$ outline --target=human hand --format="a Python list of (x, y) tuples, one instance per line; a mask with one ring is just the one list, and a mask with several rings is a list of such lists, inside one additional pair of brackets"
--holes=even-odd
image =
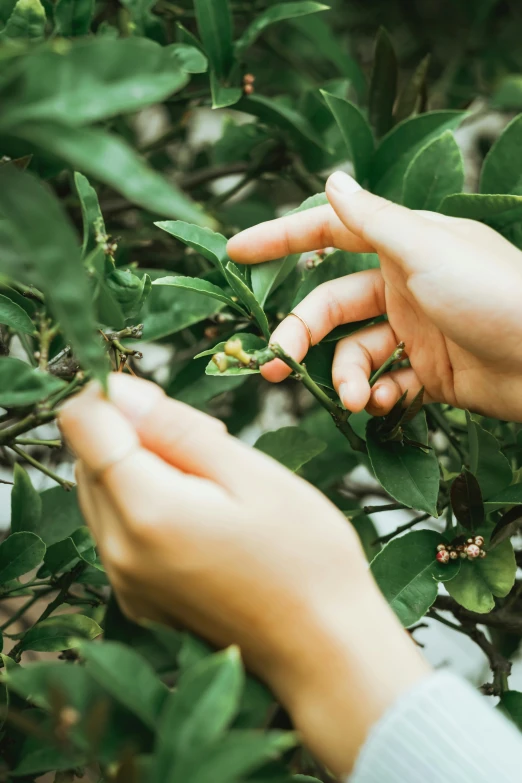
[(219, 421), (165, 396), (155, 384), (121, 375), (112, 375), (109, 402), (94, 385), (67, 403), (60, 413), (60, 427), (79, 459), (77, 470), (79, 498), (83, 513), (95, 536), (103, 562), (124, 612), (136, 619), (148, 618), (189, 628), (219, 646), (238, 643), (248, 666), (268, 683), (292, 715), (308, 746), (335, 772), (347, 774), (369, 730), (396, 698), (428, 672), (428, 667), (378, 591), (365, 562), (356, 534), (342, 514), (320, 492), (267, 457), (228, 435)]
[[(330, 204), (257, 225), (229, 240), (228, 251), (234, 261), (251, 264), (329, 246), (353, 252), (378, 252), (381, 269), (360, 272), (320, 285), (293, 309), (308, 325), (315, 345), (338, 325), (386, 314), (389, 321), (363, 329), (337, 343), (333, 367), (333, 383), (346, 409), (356, 412), (366, 407), (374, 415), (385, 415), (407, 389), (411, 399), (424, 385), (426, 402), (442, 402), (504, 419), (522, 421), (522, 253), (489, 227), (475, 221), (453, 218), (435, 213), (409, 210), (365, 191), (350, 176), (338, 171), (327, 181), (326, 192)], [(295, 360), (302, 361), (309, 347), (309, 334), (297, 318), (286, 318), (277, 328), (272, 336)], [(411, 367), (388, 372), (370, 389), (368, 378), (390, 355), (400, 340), (404, 342)], [(263, 366), (262, 373), (270, 381), (282, 381), (291, 371), (279, 360)]]

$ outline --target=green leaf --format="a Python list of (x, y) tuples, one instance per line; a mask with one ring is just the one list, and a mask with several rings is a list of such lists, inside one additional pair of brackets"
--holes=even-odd
[(420, 63), (410, 79), (406, 84), (399, 97), (394, 115), (396, 124), (406, 119), (416, 112), (425, 92), (427, 75), (431, 59), (431, 55), (427, 54)]
[(0, 128), (6, 130), (27, 122), (50, 122), (73, 127), (100, 121), (119, 114), (132, 112), (163, 100), (184, 86), (188, 80), (187, 74), (179, 65), (173, 52), (148, 39), (130, 37), (116, 40), (101, 38), (86, 39), (72, 46), (66, 51), (39, 50), (24, 58), (21, 74), (23, 78), (15, 98), (9, 94), (3, 97), (3, 111), (0, 120)]
[(409, 165), (404, 178), (404, 186), (402, 203), (407, 207), (414, 209), (436, 211), (445, 197), (460, 192), (464, 185), (464, 164), (460, 150), (451, 131), (447, 130), (439, 137), (431, 141), (419, 150)]
[(152, 8), (156, 5), (156, 0), (122, 0), (122, 4), (128, 11), (131, 17), (132, 23), (129, 27), (133, 28), (134, 34), (140, 36), (146, 36), (162, 44), (166, 42), (165, 22), (159, 17), (151, 12)]
[(479, 220), (489, 221), (494, 225), (496, 221), (500, 220), (513, 222), (521, 219), (522, 209), (522, 196), (497, 194), (499, 195), (462, 193), (447, 196), (440, 206), (438, 211), (450, 216)]
[(361, 513), (345, 512), (345, 514), (356, 531), (368, 561), (371, 562), (382, 549), (381, 543), (376, 541), (379, 535), (374, 523), (370, 517), (365, 514)]
[(458, 522), (467, 529), (474, 530), (484, 524), (484, 506), (480, 486), (475, 476), (469, 471), (465, 469), (461, 474), (456, 477), (451, 486), (451, 501), (452, 509)]
[(57, 616), (53, 616), (38, 623), (25, 633), (21, 641), (22, 649), (44, 652), (55, 652), (73, 648), (78, 646), (78, 638), (92, 639), (102, 634), (102, 629), (92, 618), (79, 614), (65, 614)]
[[(409, 507), (427, 512), (434, 516), (438, 516), (437, 505), (440, 479), (439, 466), (436, 454), (431, 450), (427, 453), (414, 446), (401, 444), (393, 441), (380, 442), (376, 433), (376, 419), (370, 419), (367, 428), (367, 443), (370, 462), (377, 478), (383, 487), (393, 498)], [(427, 443), (427, 428), (425, 414), (422, 412), (409, 424), (404, 428), (407, 435), (418, 443)]]
[(496, 495), (511, 484), (513, 474), (509, 461), (501, 452), (499, 442), (491, 433), (483, 429), (473, 416), (466, 412), (468, 430), (470, 461), (470, 470), (476, 477), (481, 489), (483, 498), (487, 500), (492, 496)]
[(509, 75), (503, 79), (491, 99), (492, 108), (506, 111), (520, 111), (522, 108), (522, 77), (518, 75)]
[[(241, 339), (243, 349), (248, 352), (256, 351), (266, 347), (266, 341), (257, 335), (249, 333), (235, 333), (232, 337), (228, 338), (232, 340)], [(196, 355), (193, 359), (198, 359), (202, 357), (215, 355), (214, 354), (223, 351), (226, 343), (226, 341), (222, 341), (213, 347), (202, 352)]]
[[(283, 258), (264, 263), (253, 265), (251, 268), (251, 275), (252, 289), (259, 304), (263, 307), (268, 297), (278, 286), (282, 284), (295, 267), (299, 259), (301, 254), (291, 254)], [(308, 198), (297, 208), (285, 214), (290, 215), (309, 209), (324, 205), (328, 203), (325, 193), (319, 193)]]
[(136, 715), (150, 728), (154, 731), (168, 696), (168, 690), (148, 663), (140, 655), (130, 648), (117, 642), (105, 642), (101, 644), (82, 644), (80, 648), (81, 654), (87, 664), (87, 669), (93, 679), (97, 682), (119, 702)]
[(0, 324), (8, 326), (15, 331), (27, 334), (35, 334), (36, 331), (33, 323), (25, 311), (18, 305), (6, 296), (0, 295)]
[(212, 108), (215, 109), (224, 108), (236, 104), (240, 99), (243, 93), (242, 88), (237, 86), (229, 86), (228, 84), (224, 84), (219, 80), (214, 71), (210, 71), (210, 81), (212, 100)]
[(183, 276), (167, 276), (154, 281), (153, 285), (158, 286), (170, 286), (193, 291), (205, 296), (212, 298), (224, 303), (244, 316), (246, 315), (245, 310), (240, 306), (218, 286), (200, 278), (195, 278)]
[(397, 91), (398, 69), (397, 59), (393, 45), (388, 33), (384, 27), (380, 27), (377, 34), (370, 87), (369, 102), (369, 115), (371, 124), (378, 138), (384, 135), (391, 127), (393, 123), (392, 113)]
[(144, 274), (140, 277), (136, 275), (129, 269), (121, 269), (117, 268), (112, 270), (105, 279), (105, 285), (116, 301), (126, 319), (136, 319), (140, 313), (145, 302), (150, 294), (151, 286), (151, 280), (148, 274)]
[(41, 496), (34, 488), (28, 474), (25, 470), (19, 463), (15, 463), (14, 468), (14, 478), (13, 487), (11, 495), (11, 533), (28, 532), (38, 533), (40, 526), (42, 514), (42, 503)]
[(77, 529), (86, 525), (78, 504), (77, 491), (75, 487), (70, 492), (64, 492), (61, 487), (53, 487), (44, 491), (40, 495), (42, 507), (41, 521), (36, 531), (48, 547), (72, 535)]
[(17, 578), (27, 573), (38, 566), (42, 561), (46, 548), (42, 540), (35, 534), (31, 532), (17, 532), (11, 534), (7, 539), (0, 544), (0, 584), (4, 584), (9, 581)]
[(74, 182), (81, 206), (83, 226), (83, 240), (82, 251), (84, 255), (97, 247), (96, 234), (106, 235), (105, 225), (99, 204), (97, 193), (83, 174), (76, 172), (74, 174)]
[(522, 195), (522, 162), (518, 153), (522, 142), (522, 113), (511, 121), (486, 155), (481, 173), (480, 188), (481, 193), (492, 194), (507, 194)]
[(522, 526), (522, 506), (515, 506), (507, 511), (499, 520), (496, 524), (492, 532), (490, 542), (490, 547), (496, 546), (503, 541), (508, 539), (517, 534)]
[(8, 408), (21, 407), (31, 405), (47, 397), (51, 394), (65, 388), (65, 382), (51, 375), (33, 368), (20, 360), (10, 357), (1, 357), (0, 362), (0, 406)]
[(263, 309), (259, 304), (256, 298), (250, 289), (237, 273), (234, 265), (230, 262), (226, 265), (227, 276), (228, 280), (232, 283), (235, 291), (242, 302), (253, 316), (267, 341), (270, 339), (270, 331), (266, 315)]
[(517, 483), (506, 487), (497, 494), (488, 499), (485, 504), (487, 511), (493, 511), (511, 505), (522, 504), (522, 483)]
[(359, 182), (364, 182), (367, 178), (375, 146), (371, 129), (365, 117), (356, 105), (345, 99), (320, 90), (338, 125), (347, 148), (349, 157), (353, 164), (356, 177)]
[(224, 733), (237, 712), (244, 683), (244, 676), (238, 649), (232, 646), (227, 650), (207, 657), (190, 667), (181, 675), (177, 690), (170, 695), (163, 714), (158, 735), (156, 751), (156, 781), (192, 780), (194, 774), (207, 754), (209, 746), (218, 741), (222, 743)]
[(7, 22), (5, 27), (0, 34), (0, 39), (30, 39), (37, 41), (43, 38), (45, 30), (46, 18), (44, 8), (39, 0), (18, 0)]
[(455, 578), (461, 564), (461, 560), (451, 561), (445, 565), (436, 561), (437, 545), (444, 541), (443, 536), (433, 531), (422, 530), (409, 533), (393, 540), (383, 548), (371, 563), (371, 571), (381, 591), (403, 625), (408, 628), (423, 617), (435, 601), (438, 591), (438, 581), (446, 581)]
[(465, 112), (455, 111), (433, 111), (405, 120), (393, 128), (382, 140), (373, 159), (370, 175), (370, 182), (374, 191), (378, 194), (398, 202), (402, 195), (403, 180), (409, 164), (421, 147), (425, 146), (427, 142), (439, 136), (446, 130), (456, 128), (465, 116)]
[(206, 54), (209, 60), (212, 69), (220, 80), (228, 77), (234, 61), (232, 18), (228, 0), (194, 0), (194, 5), (199, 34)]
[(222, 234), (215, 232), (208, 228), (204, 228), (179, 220), (177, 221), (166, 221), (156, 222), (155, 225), (164, 231), (170, 234), (187, 246), (194, 250), (208, 260), (225, 275), (225, 267), (229, 260), (227, 253), (227, 240)]
[(504, 541), (490, 551), (486, 544), (487, 556), (473, 561), (465, 560), (461, 561), (461, 569), (458, 575), (445, 585), (450, 595), (461, 605), (468, 610), (480, 613), (487, 613), (493, 610), (495, 606), (494, 597), (504, 597), (509, 594), (514, 584), (517, 566), (511, 541)]
[[(35, 285), (43, 291), (55, 318), (59, 322), (81, 365), (104, 383), (108, 367), (105, 352), (95, 328), (95, 322), (88, 282), (81, 264), (79, 250), (74, 229), (59, 201), (32, 176), (11, 166), (1, 166), (0, 171), (0, 210), (6, 217), (13, 231), (25, 262), (22, 268), (10, 271), (19, 278), (24, 278), (27, 283)], [(45, 383), (50, 384), (52, 379), (48, 375)]]
[(238, 56), (242, 55), (256, 40), (259, 36), (268, 26), (281, 21), (316, 13), (322, 11), (329, 10), (329, 6), (309, 0), (302, 0), (299, 2), (285, 2), (274, 5), (266, 9), (257, 16), (246, 29), (242, 35), (235, 43), (235, 51)]
[(522, 693), (517, 691), (508, 691), (503, 693), (497, 706), (500, 711), (508, 718), (522, 731)]
[(167, 217), (186, 219), (201, 225), (209, 222), (200, 209), (172, 183), (148, 166), (125, 141), (98, 128), (67, 128), (50, 121), (29, 123), (16, 127), (16, 136), (43, 151), (54, 155), (75, 169), (79, 169), (118, 191), (130, 201), (154, 213)]
[(256, 94), (247, 97), (243, 97), (236, 106), (237, 110), (256, 116), (264, 123), (280, 128), (288, 133), (297, 144), (304, 142), (310, 142), (323, 151), (327, 151), (323, 140), (304, 116), (280, 101)]
[[(326, 282), (343, 277), (352, 273), (372, 268), (376, 268), (379, 264), (377, 254), (360, 254), (341, 251), (336, 251), (327, 256), (316, 268), (309, 272), (305, 272), (303, 279), (296, 293), (292, 303), (292, 309), (317, 287)], [(342, 329), (347, 335), (354, 330), (354, 324), (348, 324), (337, 328), (335, 336), (331, 333), (333, 339), (338, 339)]]
[(176, 60), (181, 68), (188, 73), (203, 73), (207, 71), (208, 65), (207, 59), (197, 46), (186, 43), (181, 43), (170, 44), (169, 50), (174, 54)]
[(87, 527), (81, 527), (74, 531), (71, 536), (48, 547), (43, 561), (45, 567), (49, 573), (54, 574), (61, 573), (69, 570), (74, 567), (78, 560), (82, 560), (90, 565), (94, 563), (95, 555), (94, 548), (95, 544), (91, 534)]
[(83, 36), (89, 33), (92, 20), (94, 14), (95, 6), (94, 0), (59, 0), (54, 8), (55, 31), (57, 35), (68, 37)]
[(295, 426), (289, 426), (265, 433), (257, 440), (255, 447), (279, 462), (295, 473), (305, 464), (325, 450), (327, 444)]

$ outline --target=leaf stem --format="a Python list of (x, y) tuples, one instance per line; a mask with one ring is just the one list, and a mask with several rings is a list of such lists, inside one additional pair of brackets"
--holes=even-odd
[(62, 445), (62, 441), (58, 439), (50, 440), (46, 440), (35, 438), (19, 438), (15, 440), (15, 445), (26, 446), (39, 446), (53, 448), (60, 448)]
[(393, 364), (401, 359), (405, 349), (405, 345), (404, 342), (400, 342), (394, 351), (375, 373), (370, 377), (369, 384), (371, 388), (374, 386), (381, 376), (389, 370)]

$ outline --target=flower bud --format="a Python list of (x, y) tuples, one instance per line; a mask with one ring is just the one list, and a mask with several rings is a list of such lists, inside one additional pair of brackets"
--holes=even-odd
[(479, 535), (474, 538), (474, 542), (477, 546), (482, 547), (485, 541), (484, 537), (480, 535)]
[(437, 551), (442, 551), (446, 550), (446, 545), (442, 543), (438, 545), (437, 546)]
[(228, 368), (228, 358), (226, 354), (222, 352), (220, 352), (213, 355), (212, 360), (217, 367), (220, 373), (225, 372)]
[(465, 551), (467, 555), (468, 559), (472, 560), (475, 559), (480, 556), (480, 548), (474, 543), (470, 544), (469, 543), (467, 547), (466, 547)]
[(450, 559), (450, 553), (446, 550), (439, 550), (436, 556), (437, 561), (444, 564), (448, 563)]

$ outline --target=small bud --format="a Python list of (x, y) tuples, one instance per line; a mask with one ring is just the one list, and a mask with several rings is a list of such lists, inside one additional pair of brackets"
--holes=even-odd
[(484, 537), (479, 535), (474, 538), (474, 542), (477, 546), (482, 547), (485, 541)]
[(459, 555), (461, 559), (467, 559), (467, 555), (465, 551), (460, 551)]
[(480, 558), (484, 558), (488, 555), (487, 554), (486, 550), (481, 549), (480, 552), (479, 556)]
[(70, 706), (64, 706), (60, 711), (58, 715), (58, 719), (60, 726), (64, 729), (72, 728), (73, 726), (77, 725), (81, 717), (79, 712), (74, 708)]
[(254, 93), (254, 86), (251, 84), (245, 84), (243, 88), (243, 90), (244, 94), (249, 95), (250, 95)]
[(436, 556), (437, 561), (444, 564), (448, 563), (450, 559), (450, 553), (446, 550), (439, 550)]
[(465, 551), (467, 555), (468, 559), (472, 560), (475, 559), (480, 556), (480, 549), (476, 544), (472, 543), (466, 547)]
[(459, 557), (458, 553), (456, 551), (452, 550), (449, 554), (450, 554), (450, 559), (455, 560)]
[(437, 545), (437, 551), (443, 551), (447, 548), (445, 544), (441, 543), (442, 544)]
[(237, 359), (241, 364), (247, 365), (251, 362), (251, 357), (244, 351), (241, 339), (237, 338), (226, 341), (224, 349), (226, 356), (231, 356)]
[(472, 538), (468, 538), (467, 541), (468, 544), (470, 544), (474, 543), (474, 539)]
[(253, 74), (249, 73), (248, 73), (244, 75), (243, 80), (244, 84), (252, 84), (255, 82), (255, 78), (256, 78)]
[(216, 339), (219, 334), (219, 328), (216, 326), (209, 326), (205, 328), (204, 333), (206, 338), (211, 339)]
[(228, 368), (228, 358), (226, 354), (222, 352), (217, 352), (212, 358), (212, 360), (217, 367), (220, 373), (225, 372)]

